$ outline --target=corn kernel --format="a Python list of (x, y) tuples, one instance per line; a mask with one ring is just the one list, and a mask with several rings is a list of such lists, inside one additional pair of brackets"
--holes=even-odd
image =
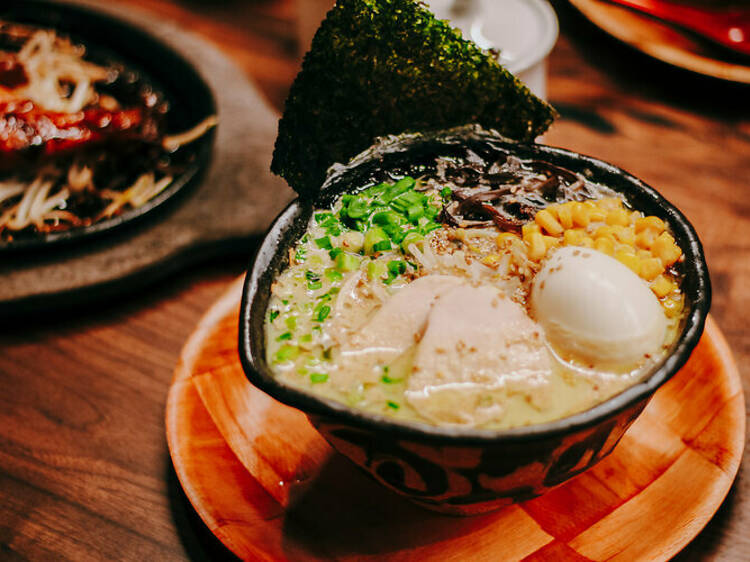
[(635, 220), (635, 228), (636, 234), (646, 230), (651, 230), (655, 231), (655, 235), (662, 233), (666, 227), (664, 223), (660, 218), (653, 216), (649, 216), (645, 217), (639, 218)]
[(614, 255), (615, 248), (614, 247), (614, 242), (611, 238), (607, 237), (601, 237), (596, 239), (594, 246), (595, 249), (610, 256)]
[(657, 297), (662, 298), (664, 297), (676, 289), (676, 285), (671, 281), (667, 279), (664, 275), (659, 275), (651, 284), (651, 288)]
[(538, 225), (551, 235), (558, 236), (562, 234), (563, 228), (554, 216), (546, 209), (543, 209), (536, 213), (535, 220)]
[(590, 237), (586, 236), (580, 241), (579, 245), (583, 247), (592, 248), (594, 247), (594, 240)]
[(598, 207), (607, 211), (621, 209), (622, 205), (622, 200), (618, 198), (614, 197), (609, 197), (600, 199), (596, 202)]
[(572, 206), (571, 211), (572, 219), (574, 224), (578, 226), (585, 227), (590, 223), (590, 209), (584, 204), (579, 202), (575, 202)]
[(656, 238), (656, 233), (653, 229), (649, 229), (638, 231), (636, 226), (636, 233), (635, 242), (636, 246), (646, 249), (650, 249), (653, 245)]
[(662, 301), (662, 306), (664, 307), (666, 315), (670, 318), (673, 318), (679, 315), (682, 310), (684, 305), (683, 300), (681, 295), (677, 298), (669, 298)]
[(614, 242), (615, 238), (615, 231), (614, 227), (606, 225), (608, 226), (602, 226), (596, 229), (594, 233), (594, 237), (598, 239), (599, 238), (606, 237), (611, 238)]
[(573, 227), (572, 208), (574, 202), (568, 202), (558, 206), (557, 211), (557, 217), (558, 221), (564, 229), (568, 229)]
[(652, 281), (664, 272), (664, 267), (658, 258), (649, 258), (641, 261), (640, 269), (639, 273), (642, 278), (648, 281)]
[(525, 242), (529, 241), (533, 233), (537, 233), (541, 234), (541, 230), (538, 224), (534, 223), (527, 223), (522, 226), (522, 237)]
[(611, 227), (614, 235), (616, 239), (624, 244), (631, 246), (633, 246), (635, 242), (635, 235), (632, 229), (624, 226), (617, 225)]
[(586, 233), (582, 230), (574, 229), (569, 229), (564, 231), (563, 238), (564, 244), (572, 246), (580, 245), (582, 239), (586, 237)]
[(490, 254), (482, 258), (481, 262), (485, 265), (494, 269), (497, 269), (502, 258), (496, 254)]
[(561, 241), (560, 238), (559, 238), (552, 236), (543, 236), (544, 242), (547, 250), (548, 250), (553, 247), (558, 246), (559, 246)]
[(607, 213), (607, 211), (597, 206), (593, 201), (587, 201), (583, 204), (588, 208), (589, 212), (589, 217), (591, 222), (600, 222), (605, 220)]
[(606, 224), (614, 226), (616, 225), (623, 226), (628, 226), (630, 222), (630, 213), (625, 209), (619, 208), (608, 212), (605, 220)]
[(560, 205), (558, 204), (550, 204), (552, 205), (548, 205), (545, 209), (556, 219), (558, 218), (558, 209)]
[(638, 276), (640, 272), (640, 264), (641, 260), (633, 253), (630, 253), (626, 251), (621, 250), (616, 253), (614, 257), (633, 271)]
[(654, 256), (659, 258), (666, 267), (671, 265), (678, 260), (682, 253), (679, 247), (675, 243), (674, 238), (667, 232), (661, 233), (653, 243), (651, 250)]
[(497, 247), (502, 249), (511, 243), (511, 241), (518, 238), (515, 234), (508, 232), (503, 232), (498, 235), (496, 239), (496, 243)]
[(640, 259), (644, 260), (652, 258), (652, 254), (648, 250), (640, 249), (636, 249), (636, 254)]
[(540, 261), (544, 256), (546, 254), (547, 248), (542, 234), (538, 232), (531, 233), (527, 242), (529, 247), (528, 256), (531, 261)]

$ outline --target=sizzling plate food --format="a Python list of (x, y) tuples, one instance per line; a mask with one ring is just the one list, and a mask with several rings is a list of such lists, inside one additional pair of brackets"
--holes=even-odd
[(274, 282), (266, 316), (266, 354), (275, 376), (284, 383), (356, 408), (406, 421), (500, 429), (552, 421), (589, 408), (643, 379), (662, 358), (680, 332), (684, 301), (680, 288), (682, 252), (663, 220), (631, 208), (620, 194), (570, 171), (542, 161), (518, 159), (511, 154), (488, 161), (467, 149), (462, 157), (447, 157), (415, 164), (412, 169), (383, 171), (375, 183), (353, 186), (329, 207), (315, 209), (307, 230), (290, 253), (288, 266)]
[(190, 158), (181, 154), (177, 149), (202, 135), (215, 124), (215, 117), (208, 117), (191, 130), (175, 136), (167, 135), (165, 125), (169, 108), (164, 96), (135, 71), (114, 60), (90, 61), (86, 49), (51, 30), (0, 22), (0, 242), (9, 242), (90, 225), (142, 206), (162, 192), (189, 163)]

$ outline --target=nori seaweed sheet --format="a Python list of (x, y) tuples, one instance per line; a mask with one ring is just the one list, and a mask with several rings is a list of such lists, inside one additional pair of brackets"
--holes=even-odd
[(320, 187), (330, 164), (345, 162), (371, 145), (376, 138), (405, 132), (426, 131), (477, 122), (514, 140), (531, 142), (547, 129), (555, 116), (555, 111), (500, 65), (494, 57), (463, 37), (445, 21), (438, 20), (422, 5), (412, 0), (338, 0), (319, 28), (290, 91), (279, 126), (271, 170), (285, 179), (300, 195), (311, 195)]

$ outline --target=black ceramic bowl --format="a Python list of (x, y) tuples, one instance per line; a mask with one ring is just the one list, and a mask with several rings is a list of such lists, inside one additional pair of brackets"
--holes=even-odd
[[(239, 343), (242, 364), (251, 383), (283, 403), (302, 410), (332, 446), (359, 465), (381, 483), (421, 505), (438, 511), (466, 515), (487, 511), (538, 495), (587, 469), (608, 455), (657, 389), (682, 367), (700, 338), (710, 305), (710, 282), (701, 244), (692, 226), (680, 212), (652, 188), (626, 172), (607, 163), (548, 145), (519, 145), (490, 132), (471, 126), (431, 134), (385, 139), (351, 161), (347, 166), (334, 166), (316, 199), (293, 201), (272, 224), (247, 275), (241, 309)], [(389, 418), (352, 409), (341, 403), (309, 394), (276, 381), (265, 358), (264, 320), (273, 280), (288, 263), (288, 251), (305, 232), (314, 207), (331, 203), (338, 195), (354, 186), (361, 186), (383, 170), (406, 170), (416, 161), (426, 161), (437, 156), (462, 155), (467, 148), (482, 156), (505, 150), (523, 159), (540, 159), (580, 173), (623, 194), (632, 207), (665, 220), (685, 255), (682, 290), (686, 298), (686, 316), (680, 335), (662, 361), (641, 382), (589, 410), (552, 422), (504, 430), (472, 429), (397, 422)]]

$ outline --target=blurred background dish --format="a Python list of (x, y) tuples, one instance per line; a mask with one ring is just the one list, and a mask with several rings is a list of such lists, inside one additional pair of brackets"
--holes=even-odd
[(588, 20), (608, 34), (639, 51), (671, 65), (704, 75), (738, 83), (750, 84), (750, 58), (739, 54), (735, 55), (720, 47), (700, 37), (644, 14), (636, 12), (625, 7), (600, 0), (570, 0), (571, 4), (577, 8)]

